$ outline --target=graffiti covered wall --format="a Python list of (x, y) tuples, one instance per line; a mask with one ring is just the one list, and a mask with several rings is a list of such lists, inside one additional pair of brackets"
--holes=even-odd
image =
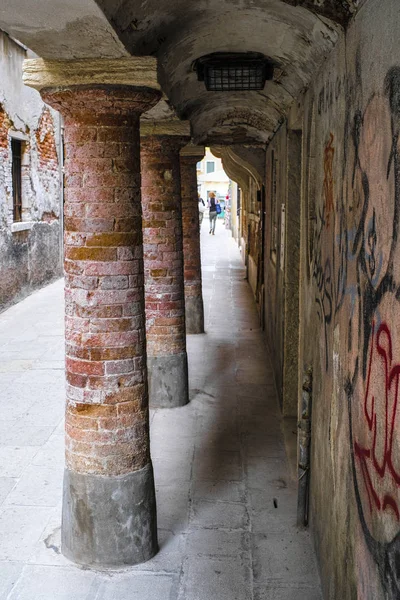
[(399, 231), (400, 197), (400, 46), (397, 33), (400, 28), (400, 13), (397, 0), (369, 0), (364, 5), (307, 94), (304, 102), (302, 238), (301, 338), (300, 365), (311, 363), (314, 370), (311, 519), (320, 564), (325, 597), (365, 600), (400, 598), (400, 428), (399, 418), (400, 366), (400, 248)]

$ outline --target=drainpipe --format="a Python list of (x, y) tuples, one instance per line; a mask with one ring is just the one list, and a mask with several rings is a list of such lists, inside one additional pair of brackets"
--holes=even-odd
[(304, 372), (303, 379), (301, 403), (301, 412), (298, 424), (298, 495), (297, 518), (297, 526), (304, 527), (308, 526), (309, 506), (310, 465), (311, 426), (312, 398), (312, 367), (307, 367)]

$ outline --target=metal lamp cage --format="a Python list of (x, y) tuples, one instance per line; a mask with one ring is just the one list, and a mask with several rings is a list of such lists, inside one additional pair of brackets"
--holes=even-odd
[(197, 66), (198, 78), (200, 81), (204, 80), (207, 91), (254, 91), (263, 89), (267, 79), (272, 79), (273, 73), (273, 66), (264, 58), (258, 58), (221, 56), (220, 58), (199, 59)]

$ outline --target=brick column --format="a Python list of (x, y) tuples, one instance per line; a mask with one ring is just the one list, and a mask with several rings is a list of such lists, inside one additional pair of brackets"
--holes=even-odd
[(182, 233), (182, 219), (179, 154), (181, 147), (187, 143), (189, 139), (178, 136), (155, 135), (142, 137), (141, 151), (143, 225), (147, 340), (150, 405), (156, 407), (175, 407), (185, 405), (188, 401), (188, 372), (186, 344)]
[(185, 310), (186, 316), (186, 330), (188, 334), (195, 334), (204, 333), (204, 313), (202, 291), (200, 240), (197, 177), (196, 164), (203, 157), (181, 155), (181, 185), (184, 265)]
[(139, 118), (141, 112), (150, 108), (160, 96), (155, 90), (112, 85), (92, 87), (42, 91), (43, 99), (63, 114), (65, 119), (65, 266), (67, 400), (66, 411), (66, 468), (65, 472), (62, 532), (62, 551), (69, 559), (82, 564), (108, 566), (133, 564), (150, 559), (157, 552), (156, 511), (153, 476), (149, 447), (148, 399), (147, 385), (140, 174), (140, 147)]

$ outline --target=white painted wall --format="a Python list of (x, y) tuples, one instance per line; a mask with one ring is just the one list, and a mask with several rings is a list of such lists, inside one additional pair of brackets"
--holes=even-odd
[[(199, 163), (197, 173), (199, 192), (205, 201), (208, 197), (208, 193), (212, 191), (216, 193), (217, 197), (221, 195), (224, 199), (228, 193), (230, 180), (223, 169), (221, 159), (217, 158), (211, 153), (210, 148), (206, 148), (206, 153), (204, 159)], [(207, 162), (213, 162), (215, 166), (215, 171), (212, 173), (207, 173), (207, 167), (206, 169)]]

